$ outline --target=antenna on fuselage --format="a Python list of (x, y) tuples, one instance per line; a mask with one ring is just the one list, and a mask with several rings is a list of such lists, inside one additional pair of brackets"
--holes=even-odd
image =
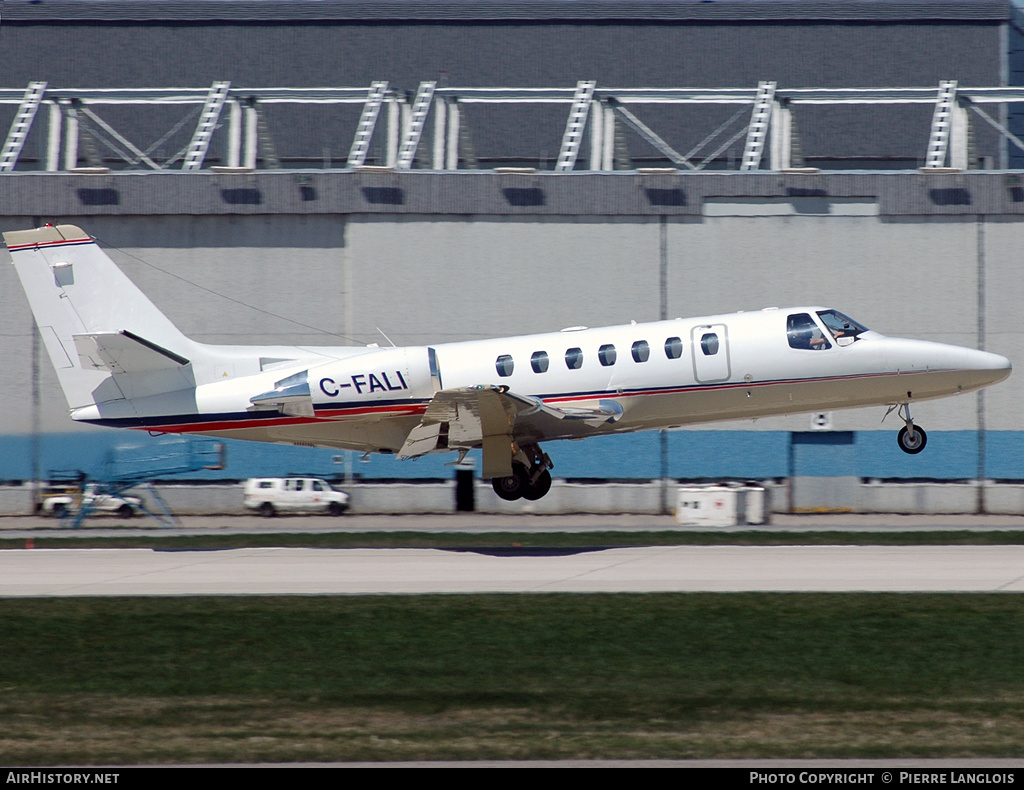
[(388, 337), (380, 327), (376, 327), (377, 330), (385, 339), (392, 347), (397, 347), (395, 343)]

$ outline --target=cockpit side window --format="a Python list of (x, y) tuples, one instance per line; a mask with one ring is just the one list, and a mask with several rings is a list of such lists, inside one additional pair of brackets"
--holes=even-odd
[(840, 345), (849, 343), (856, 339), (861, 333), (868, 331), (867, 328), (845, 315), (834, 310), (818, 311), (818, 316)]
[(794, 314), (787, 317), (787, 335), (789, 344), (792, 348), (804, 350), (823, 350), (831, 348), (831, 344), (809, 314)]

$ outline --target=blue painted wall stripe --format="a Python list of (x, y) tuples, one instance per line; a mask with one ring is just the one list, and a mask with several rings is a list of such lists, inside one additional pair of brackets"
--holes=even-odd
[[(787, 477), (792, 463), (795, 474), (809, 476), (853, 476), (875, 478), (956, 480), (974, 478), (978, 465), (979, 439), (974, 431), (930, 431), (927, 449), (917, 457), (903, 454), (896, 445), (895, 431), (854, 432), (837, 441), (800, 434), (791, 451), (791, 433), (779, 431), (681, 431), (668, 433), (669, 477), (685, 479), (711, 478), (758, 479)], [(195, 480), (235, 479), (305, 473), (327, 476), (342, 475), (348, 462), (356, 476), (366, 479), (423, 479), (452, 477), (454, 453), (400, 462), (389, 456), (372, 456), (368, 462), (360, 462), (358, 453), (228, 441), (226, 469), (219, 471), (196, 471), (180, 477)], [(91, 478), (104, 479), (111, 461), (118, 458), (122, 468), (136, 459), (172, 457), (205, 440), (176, 437), (152, 437), (115, 431), (98, 431), (94, 433), (54, 434), (40, 437), (40, 467), (45, 474), (53, 470), (81, 470)], [(548, 443), (544, 446), (554, 461), (556, 478), (653, 479), (661, 475), (659, 434), (652, 432)], [(986, 446), (986, 474), (990, 479), (1024, 480), (1024, 431), (988, 432)], [(21, 481), (31, 477), (32, 438), (26, 435), (0, 436), (0, 481)]]

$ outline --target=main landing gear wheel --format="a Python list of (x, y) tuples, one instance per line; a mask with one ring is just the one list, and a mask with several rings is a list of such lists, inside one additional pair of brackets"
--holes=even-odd
[(541, 470), (534, 481), (535, 467), (533, 474), (522, 464), (513, 464), (513, 475), (506, 477), (492, 479), (492, 486), (498, 497), (507, 501), (514, 501), (521, 498), (531, 501), (539, 500), (549, 492), (552, 482), (551, 474), (546, 468)]
[(492, 487), (498, 497), (507, 501), (514, 501), (523, 497), (528, 484), (528, 473), (525, 467), (519, 464), (513, 464), (513, 475), (492, 479)]
[(906, 426), (899, 431), (897, 439), (899, 446), (902, 451), (909, 454), (918, 454), (925, 448), (927, 441), (927, 437), (925, 431), (917, 426), (913, 426), (912, 432), (910, 426)]
[(525, 500), (532, 501), (539, 500), (549, 492), (552, 482), (551, 473), (545, 468), (531, 485), (528, 483), (522, 495)]

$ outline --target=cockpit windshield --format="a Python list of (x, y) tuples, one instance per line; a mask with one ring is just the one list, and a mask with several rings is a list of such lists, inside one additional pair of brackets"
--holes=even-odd
[(851, 343), (862, 333), (868, 331), (867, 328), (845, 315), (835, 310), (817, 311), (818, 316), (840, 345), (845, 345)]

